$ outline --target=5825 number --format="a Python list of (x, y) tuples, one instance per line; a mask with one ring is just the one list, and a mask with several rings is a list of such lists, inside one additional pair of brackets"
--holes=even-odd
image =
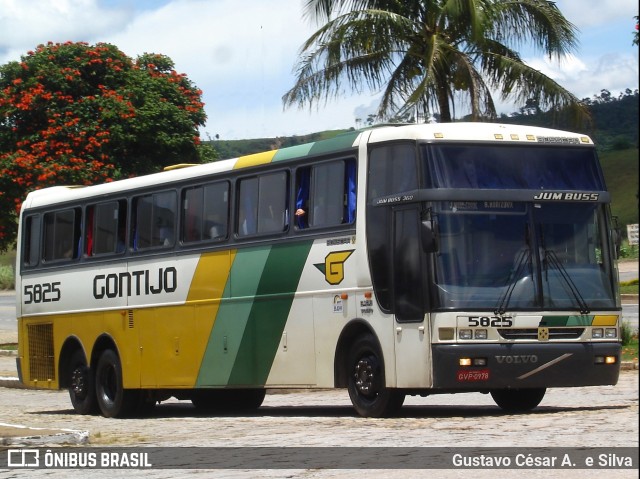
[(51, 283), (36, 284), (30, 285), (25, 285), (23, 294), (24, 300), (24, 304), (43, 303), (59, 301), (61, 300), (60, 282), (53, 282)]
[(503, 317), (470, 316), (468, 319), (468, 326), (475, 327), (479, 326), (486, 327), (510, 327), (514, 324), (512, 318), (507, 316)]

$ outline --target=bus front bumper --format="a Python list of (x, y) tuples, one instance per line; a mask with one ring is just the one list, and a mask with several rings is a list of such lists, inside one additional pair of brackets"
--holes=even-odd
[(433, 387), (437, 389), (464, 389), (477, 391), (506, 388), (516, 388), (577, 387), (582, 386), (613, 385), (617, 383), (620, 369), (621, 347), (619, 343), (559, 343), (533, 344), (475, 344), (458, 344), (434, 345), (432, 351), (434, 374)]

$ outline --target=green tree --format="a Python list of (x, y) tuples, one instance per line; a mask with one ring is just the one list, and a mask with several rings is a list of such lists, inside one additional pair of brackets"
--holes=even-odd
[(443, 123), (454, 119), (456, 104), (467, 106), (473, 120), (497, 118), (493, 94), (523, 104), (530, 100), (540, 107), (571, 113), (576, 123), (588, 120), (588, 111), (576, 97), (552, 79), (523, 62), (516, 48), (526, 43), (552, 58), (560, 59), (576, 47), (576, 29), (561, 13), (552, 0), (307, 0), (304, 14), (322, 26), (303, 44), (297, 67), (297, 83), (282, 97), (285, 107), (296, 105), (300, 107), (339, 96), (347, 89), (358, 93), (366, 89), (383, 92), (376, 116), (384, 119), (413, 110), (425, 118), (438, 113)]
[(11, 246), (16, 234), (16, 215), (26, 194), (34, 189), (61, 184), (84, 185), (156, 171), (169, 164), (199, 161), (199, 128), (206, 119), (200, 92), (184, 74), (177, 73), (170, 58), (156, 54), (144, 54), (133, 61), (112, 45), (77, 43), (55, 44), (51, 42), (23, 55), (20, 62), (11, 62), (0, 67), (0, 211), (0, 251)]

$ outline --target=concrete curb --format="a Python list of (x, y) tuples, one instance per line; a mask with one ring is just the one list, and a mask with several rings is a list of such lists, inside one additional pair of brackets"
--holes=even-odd
[(639, 296), (638, 294), (622, 294), (620, 295), (621, 299), (622, 304), (638, 304)]
[(0, 445), (5, 446), (34, 446), (59, 445), (83, 445), (89, 443), (89, 432), (66, 429), (55, 429), (35, 428), (18, 425), (0, 423)]

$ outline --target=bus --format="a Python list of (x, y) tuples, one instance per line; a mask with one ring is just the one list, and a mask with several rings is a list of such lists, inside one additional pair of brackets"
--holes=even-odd
[(34, 191), (26, 197), (20, 215), (17, 254), (18, 371), (21, 382), (35, 388), (68, 389), (75, 412), (113, 417), (141, 414), (172, 397), (212, 411), (259, 408), (268, 389), (345, 388), (357, 413), (368, 418), (398, 414), (406, 396), (464, 392), (486, 392), (505, 411), (524, 412), (537, 407), (548, 388), (615, 385), (619, 377), (621, 308), (608, 194), (593, 142), (585, 135), (537, 127), (475, 123), (383, 126), (347, 132), (334, 138), (202, 165), (180, 165), (163, 172), (88, 187), (58, 186)]

